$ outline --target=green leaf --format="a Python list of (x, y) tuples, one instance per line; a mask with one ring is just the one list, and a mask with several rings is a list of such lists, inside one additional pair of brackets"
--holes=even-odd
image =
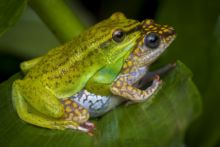
[(64, 0), (31, 0), (29, 3), (30, 5), (45, 23), (54, 34), (60, 41), (65, 42), (70, 40), (74, 37), (78, 36), (84, 29), (84, 25), (83, 24), (75, 14), (71, 10), (65, 3)]
[(162, 24), (166, 23), (174, 26), (177, 33), (177, 37), (173, 44), (168, 49), (167, 55), (163, 56), (163, 62), (169, 61), (173, 59), (179, 59), (189, 66), (192, 71), (194, 75), (194, 80), (196, 84), (201, 92), (203, 100), (203, 113), (200, 118), (189, 130), (187, 139), (187, 143), (189, 146), (204, 147), (210, 147), (215, 146), (219, 142), (220, 144), (220, 119), (219, 115), (220, 109), (220, 97), (219, 99), (220, 91), (219, 89), (220, 85), (220, 80), (219, 76), (220, 70), (220, 57), (220, 13), (219, 9), (220, 1), (218, 0), (212, 0), (210, 3), (205, 0), (186, 0), (182, 1), (170, 0), (162, 0), (159, 8), (158, 15), (158, 19)]
[(5, 32), (12, 26), (16, 23), (22, 12), (23, 12), (24, 8), (26, 5), (27, 0), (1, 0), (0, 5), (0, 36)]
[(33, 126), (25, 123), (19, 119), (12, 105), (11, 96), (11, 86), (14, 80), (21, 77), (18, 73), (5, 82), (0, 85), (0, 114), (1, 118), (0, 125), (0, 146), (8, 147), (9, 146), (39, 146), (43, 147), (78, 146), (95, 146), (99, 147), (126, 146), (135, 146), (139, 147), (144, 146), (152, 147), (171, 146), (179, 146), (183, 145), (183, 141), (186, 129), (193, 120), (198, 117), (201, 111), (201, 106), (200, 95), (197, 89), (191, 79), (192, 75), (188, 68), (182, 63), (178, 61), (176, 68), (163, 78), (163, 85), (160, 91), (145, 102), (126, 106), (122, 105), (98, 119), (93, 120), (97, 126), (94, 137), (81, 132), (69, 130), (62, 131), (45, 129)]

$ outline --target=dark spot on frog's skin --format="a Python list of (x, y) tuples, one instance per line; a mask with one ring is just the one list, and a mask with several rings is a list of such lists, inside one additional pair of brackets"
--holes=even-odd
[(31, 75), (26, 76), (31, 79), (33, 79), (33, 76)]
[(74, 76), (70, 75), (69, 74), (68, 79), (72, 79), (73, 77)]
[(143, 35), (137, 39), (136, 42), (136, 46), (134, 47), (137, 47), (139, 43), (139, 42), (143, 41), (143, 37), (146, 35)]
[(143, 26), (139, 25), (135, 27), (133, 31), (137, 31), (141, 29), (142, 27)]
[(58, 67), (56, 66), (54, 66), (51, 71), (51, 72), (56, 71)]
[(61, 66), (65, 65), (66, 61), (66, 60), (62, 62), (57, 65), (57, 67), (61, 67)]
[(87, 61), (83, 60), (80, 65), (83, 67), (86, 67), (86, 62)]
[(90, 66), (94, 65), (94, 63), (91, 59), (91, 61), (87, 61), (88, 66)]
[(43, 70), (42, 68), (42, 73), (47, 73), (48, 71), (45, 67)]
[(47, 83), (44, 85), (48, 88), (50, 88), (50, 85)]
[(65, 82), (67, 83), (72, 83), (72, 79), (70, 79)]
[(72, 74), (70, 73), (74, 74), (80, 71), (80, 65), (79, 64), (81, 63), (77, 62), (69, 66), (68, 71), (67, 69), (67, 74)]
[[(80, 77), (80, 75), (78, 74), (76, 75), (75, 75), (71, 78), (75, 79)], [(82, 73), (84, 73), (84, 70), (82, 70)]]
[(83, 103), (85, 103), (87, 100), (88, 99), (87, 96), (83, 99)]
[(55, 82), (54, 85), (56, 88), (60, 85), (59, 84), (58, 82)]
[(79, 65), (79, 62), (77, 62), (73, 64), (70, 66), (71, 71), (77, 71), (78, 67), (77, 69), (76, 65)]
[(49, 76), (50, 77), (47, 77), (48, 80), (52, 80), (53, 78)]
[(92, 101), (90, 99), (89, 101), (90, 105), (89, 107), (91, 110), (93, 105), (94, 105)]
[[(103, 38), (103, 36), (102, 36), (98, 38), (97, 39), (97, 40), (93, 40), (93, 41), (87, 43), (87, 46), (86, 44), (84, 48), (90, 48), (91, 45), (96, 44), (97, 44), (97, 41), (98, 40), (99, 40)], [(93, 51), (97, 49), (95, 49), (92, 51), (90, 52), (95, 52)]]
[(32, 87), (32, 90), (35, 91), (36, 89), (36, 87)]
[(60, 74), (59, 75), (55, 75), (54, 78), (57, 79), (61, 79), (62, 77)]
[(95, 51), (96, 50), (98, 49), (95, 49), (95, 50), (88, 53), (87, 57), (92, 57), (94, 55)]
[(100, 45), (101, 50), (102, 49), (105, 49), (107, 46), (108, 48), (108, 46), (110, 42), (111, 41), (107, 41), (103, 43)]
[(60, 72), (61, 75), (64, 75), (66, 72), (66, 70), (62, 69)]

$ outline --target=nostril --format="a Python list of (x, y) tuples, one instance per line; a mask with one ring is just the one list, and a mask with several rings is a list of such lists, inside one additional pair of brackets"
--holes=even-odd
[(176, 34), (176, 30), (175, 32), (174, 28), (170, 27), (168, 33), (167, 31), (168, 35), (175, 35)]

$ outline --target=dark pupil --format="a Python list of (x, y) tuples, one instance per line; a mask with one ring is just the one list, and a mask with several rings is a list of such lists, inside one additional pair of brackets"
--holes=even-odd
[(116, 30), (113, 34), (112, 36), (113, 40), (117, 42), (121, 42), (122, 41), (124, 37), (124, 33), (120, 30)]
[(157, 48), (160, 44), (160, 40), (159, 36), (155, 33), (152, 33), (148, 34), (146, 37), (145, 35), (144, 41), (145, 45), (150, 48), (153, 49)]

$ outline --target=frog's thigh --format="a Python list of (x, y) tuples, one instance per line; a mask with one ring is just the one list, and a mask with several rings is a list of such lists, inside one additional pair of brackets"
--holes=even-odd
[(118, 78), (112, 85), (110, 89), (113, 94), (118, 95), (124, 98), (131, 100), (135, 102), (138, 102), (143, 101), (147, 99), (158, 89), (161, 82), (158, 77), (154, 79), (152, 85), (145, 90), (141, 90), (126, 83), (126, 80), (122, 77), (123, 78)]
[(41, 113), (45, 114), (47, 116), (54, 118), (59, 118), (63, 116), (64, 112), (64, 108), (62, 104), (57, 98), (57, 97), (52, 94), (51, 92), (44, 88), (45, 87), (41, 85), (40, 82), (36, 81), (31, 81), (33, 83), (29, 84), (26, 84), (30, 81), (23, 82), (24, 81), (17, 81), (17, 83), (19, 86), (18, 88), (20, 93), (21, 93), (23, 98), (35, 109)]
[(61, 101), (64, 106), (64, 110), (65, 110), (63, 118), (66, 120), (72, 120), (80, 124), (86, 123), (89, 118), (89, 114), (88, 110), (84, 108), (84, 107), (77, 103), (73, 100), (69, 98), (62, 100)]
[(78, 123), (77, 123), (73, 121), (50, 119), (49, 117), (45, 117), (41, 115), (38, 115), (34, 113), (30, 113), (29, 110), (28, 104), (25, 100), (22, 94), (23, 93), (20, 93), (19, 81), (15, 81), (13, 84), (13, 92), (12, 90), (13, 103), (20, 118), (26, 122), (42, 127), (54, 129), (61, 129), (70, 128), (70, 126), (72, 126), (71, 128), (80, 129), (77, 127), (79, 127)]

